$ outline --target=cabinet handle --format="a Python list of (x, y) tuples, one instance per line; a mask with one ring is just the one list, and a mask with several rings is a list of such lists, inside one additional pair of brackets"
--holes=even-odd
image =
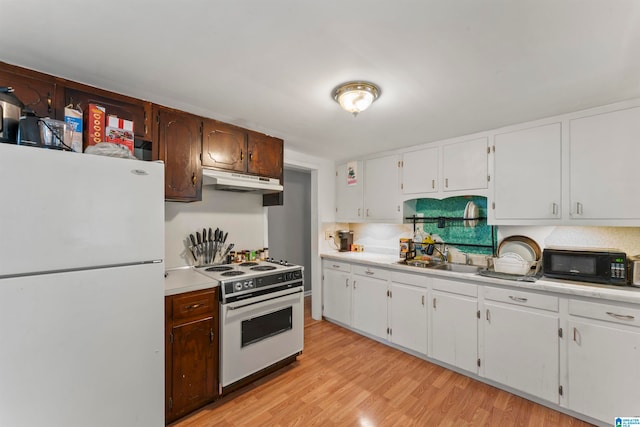
[(634, 316), (630, 315), (623, 315), (611, 312), (606, 312), (606, 314), (610, 316), (620, 320), (632, 321), (636, 318)]
[(214, 334), (213, 329), (210, 329), (210, 342), (213, 342), (214, 340)]
[(356, 289), (356, 280), (354, 280), (353, 283), (353, 289)]
[(347, 277), (346, 282), (346, 287), (349, 287), (349, 280)]
[(244, 160), (244, 154), (243, 150), (241, 150), (240, 157), (241, 160)]
[(558, 212), (558, 207), (557, 203), (553, 202), (555, 203), (552, 203), (552, 214), (555, 216), (557, 216)]
[(341, 267), (338, 265), (333, 264), (332, 267), (338, 269)]
[(252, 161), (253, 157), (253, 154), (251, 150), (249, 153), (249, 161)]
[(147, 135), (148, 133), (148, 127), (146, 123), (145, 122), (144, 129), (144, 134)]
[(198, 304), (193, 304), (185, 307), (186, 310), (193, 310), (202, 306), (204, 305), (202, 304), (196, 303)]
[(435, 189), (435, 179), (432, 179), (432, 189)]
[(436, 308), (436, 304), (437, 306), (436, 302), (436, 298), (433, 298), (433, 300), (432, 305), (435, 310)]
[(357, 216), (360, 217), (361, 215), (361, 208), (358, 208)]
[(366, 271), (365, 274), (370, 275), (374, 275), (375, 273), (371, 271)]
[(47, 101), (47, 109), (50, 114), (52, 111), (52, 99), (50, 94), (48, 92)]
[(490, 322), (490, 313), (489, 309), (486, 309), (486, 320)]
[(573, 329), (573, 341), (576, 342), (577, 342), (577, 329), (575, 326)]
[(578, 215), (582, 215), (583, 213), (583, 207), (582, 203), (578, 202), (576, 204), (576, 212)]
[(509, 296), (510, 299), (514, 301), (522, 303), (525, 303), (529, 300), (526, 298), (517, 297), (513, 296)]
[(369, 210), (367, 207), (366, 212), (366, 217), (369, 217)]
[(445, 188), (448, 188), (448, 178), (445, 178)]
[(193, 173), (192, 178), (192, 184), (195, 186), (197, 182), (197, 178), (195, 174), (196, 173)]
[(425, 306), (425, 297), (423, 294), (421, 297), (421, 302), (422, 306)]

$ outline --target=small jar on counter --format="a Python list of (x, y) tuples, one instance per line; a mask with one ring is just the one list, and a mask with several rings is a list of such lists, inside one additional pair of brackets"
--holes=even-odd
[(269, 258), (269, 250), (266, 246), (264, 249), (263, 247), (262, 254), (263, 258), (260, 259), (265, 260), (268, 258)]

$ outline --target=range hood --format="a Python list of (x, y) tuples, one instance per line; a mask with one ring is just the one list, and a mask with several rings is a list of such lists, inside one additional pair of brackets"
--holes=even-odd
[(283, 187), (278, 179), (256, 176), (242, 174), (238, 173), (226, 172), (205, 168), (203, 171), (203, 185), (208, 186), (212, 186), (219, 190), (239, 192), (251, 192), (261, 194), (268, 194), (283, 191)]

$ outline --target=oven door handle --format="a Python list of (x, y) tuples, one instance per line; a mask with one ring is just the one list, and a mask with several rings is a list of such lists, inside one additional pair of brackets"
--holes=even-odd
[(251, 302), (243, 305), (233, 306), (229, 305), (226, 307), (230, 310), (235, 310), (246, 307), (251, 306), (256, 304), (260, 304), (270, 300), (279, 299), (286, 296), (295, 295), (295, 294), (303, 292), (303, 289), (298, 289), (296, 291), (282, 295), (280, 295), (265, 299), (261, 299), (260, 301)]

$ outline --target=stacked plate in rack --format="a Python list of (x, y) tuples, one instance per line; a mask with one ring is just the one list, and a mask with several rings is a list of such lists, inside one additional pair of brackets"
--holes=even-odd
[(494, 260), (494, 269), (496, 272), (519, 275), (525, 275), (534, 274), (539, 270), (542, 252), (538, 244), (533, 240), (525, 236), (515, 235), (503, 239), (498, 248), (497, 256)]

